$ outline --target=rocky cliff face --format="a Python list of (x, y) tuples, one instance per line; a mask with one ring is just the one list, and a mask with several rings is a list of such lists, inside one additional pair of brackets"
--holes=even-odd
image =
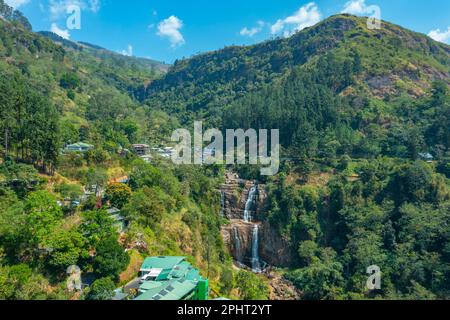
[(228, 173), (226, 175), (226, 182), (221, 186), (221, 190), (223, 198), (223, 213), (224, 217), (230, 220), (235, 220), (242, 219), (243, 215), (243, 212), (245, 205), (246, 194), (248, 196), (249, 183), (247, 181), (239, 179), (236, 174)]
[[(229, 172), (226, 175), (226, 183), (221, 186), (222, 200), (222, 212), (224, 217), (229, 220), (229, 224), (222, 227), (222, 234), (224, 241), (233, 257), (238, 264), (247, 265), (251, 265), (253, 235), (254, 223), (247, 222), (243, 221), (245, 208), (251, 188), (255, 185), (254, 181), (241, 180), (236, 174)], [(251, 216), (256, 218), (256, 211), (251, 210)]]
[(255, 207), (251, 214), (253, 218), (253, 223), (244, 222), (243, 219), (246, 203), (249, 196), (249, 192), (256, 182), (239, 179), (238, 175), (228, 172), (226, 175), (226, 183), (221, 187), (223, 208), (223, 216), (231, 222), (222, 228), (222, 234), (224, 241), (233, 257), (239, 263), (245, 265), (251, 265), (253, 232), (255, 221), (259, 221), (260, 231), (259, 251), (261, 260), (270, 265), (284, 267), (292, 266), (295, 262), (295, 251), (289, 246), (289, 242), (281, 237), (276, 230), (272, 228), (267, 220), (267, 213), (266, 206), (267, 194), (265, 185), (258, 185), (256, 202)]
[(236, 262), (243, 265), (250, 265), (251, 261), (253, 233), (253, 224), (245, 222), (241, 220), (231, 220), (229, 225), (222, 227), (222, 235), (225, 243)]
[(265, 185), (259, 185), (259, 193), (257, 205), (257, 215), (260, 221), (262, 221), (261, 230), (261, 238), (260, 253), (261, 259), (270, 265), (280, 267), (289, 267), (296, 263), (295, 258), (297, 256), (295, 250), (290, 245), (289, 241), (280, 236), (278, 231), (271, 226), (267, 218), (267, 191)]
[(261, 228), (261, 240), (260, 253), (261, 259), (270, 265), (280, 267), (288, 267), (292, 266), (296, 262), (294, 257), (296, 256), (295, 251), (290, 245), (288, 241), (280, 236), (278, 232), (271, 227), (268, 221), (264, 221)]

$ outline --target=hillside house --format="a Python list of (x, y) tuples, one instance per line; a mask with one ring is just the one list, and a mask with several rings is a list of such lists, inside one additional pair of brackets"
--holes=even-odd
[(419, 158), (422, 160), (430, 163), (434, 161), (434, 157), (429, 153), (419, 153)]
[(66, 147), (64, 150), (66, 152), (81, 152), (83, 153), (88, 151), (94, 149), (94, 146), (86, 143), (79, 142), (79, 143), (72, 144), (67, 146)]
[(189, 262), (187, 262), (185, 257), (153, 257), (145, 259), (140, 271), (141, 285), (139, 289), (139, 295), (135, 300), (208, 300), (209, 291), (208, 280), (201, 277), (199, 271), (192, 266)]
[(134, 144), (132, 145), (133, 151), (134, 153), (139, 156), (144, 156), (148, 154), (149, 154), (150, 148), (148, 145), (144, 144)]

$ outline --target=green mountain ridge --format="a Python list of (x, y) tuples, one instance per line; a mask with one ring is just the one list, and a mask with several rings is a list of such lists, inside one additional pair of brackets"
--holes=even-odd
[(303, 30), (288, 38), (272, 40), (251, 46), (232, 46), (225, 49), (199, 55), (192, 58), (176, 62), (166, 75), (148, 86), (144, 98), (149, 106), (184, 113), (184, 117), (192, 117), (191, 112), (198, 113), (197, 118), (220, 117), (222, 107), (244, 96), (249, 92), (255, 92), (266, 86), (275, 85), (286, 79), (296, 68), (307, 72), (314, 68), (319, 58), (331, 54), (338, 56), (344, 62), (354, 49), (360, 56), (363, 73), (358, 76), (359, 88), (341, 88), (340, 93), (348, 89), (356, 89), (379, 99), (397, 95), (405, 92), (414, 97), (422, 96), (434, 80), (443, 80), (450, 83), (450, 46), (435, 41), (424, 35), (413, 32), (384, 21), (380, 30), (369, 30), (366, 25), (366, 19), (348, 15), (337, 15), (329, 18), (312, 27)]
[(79, 42), (74, 41), (65, 39), (52, 32), (46, 31), (37, 32), (55, 42), (60, 44), (67, 49), (72, 49), (77, 51), (81, 51), (86, 50), (91, 54), (101, 59), (104, 56), (110, 56), (120, 61), (121, 60), (129, 61), (131, 63), (137, 64), (139, 68), (146, 68), (149, 70), (164, 73), (169, 69), (170, 65), (165, 63), (145, 58), (135, 57), (131, 56), (127, 56), (117, 53), (96, 45), (81, 41)]
[[(88, 141), (95, 144), (102, 144), (107, 130), (110, 137), (115, 136), (114, 147), (127, 146), (131, 143), (142, 142), (148, 129), (148, 121), (146, 111), (136, 98), (141, 87), (146, 85), (163, 74), (168, 66), (151, 60), (126, 56), (86, 44), (81, 44), (63, 39), (54, 34), (33, 32), (25, 25), (16, 21), (0, 19), (0, 70), (3, 84), (11, 88), (4, 88), (5, 99), (8, 99), (8, 90), (14, 91), (15, 84), (26, 83), (26, 89), (44, 97), (57, 111), (60, 118), (59, 123), (65, 132), (60, 134), (61, 141), (57, 142), (63, 145), (79, 141)], [(139, 123), (138, 134), (127, 135), (124, 128), (130, 120)], [(80, 136), (79, 130), (91, 130), (89, 135)], [(16, 129), (13, 124), (10, 130), (14, 136)], [(114, 131), (109, 130), (112, 121), (114, 125)], [(10, 139), (10, 146), (14, 146), (15, 141)], [(4, 134), (1, 139), (3, 144), (5, 139)], [(9, 116), (5, 114), (5, 119)], [(98, 134), (98, 130), (103, 132)]]

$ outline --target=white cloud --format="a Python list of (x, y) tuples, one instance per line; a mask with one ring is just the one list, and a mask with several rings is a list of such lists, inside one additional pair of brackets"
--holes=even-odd
[(352, 14), (355, 15), (362, 15), (368, 13), (368, 8), (365, 3), (365, 0), (351, 0), (353, 1), (348, 1), (344, 6), (342, 13)]
[(67, 8), (71, 6), (78, 6), (82, 10), (87, 10), (93, 13), (97, 13), (100, 10), (101, 4), (100, 0), (50, 0), (49, 3), (51, 17), (53, 20), (58, 19), (67, 15)]
[(175, 46), (183, 45), (185, 42), (184, 38), (180, 31), (183, 26), (183, 21), (173, 15), (168, 18), (160, 22), (158, 26), (158, 30), (157, 34), (161, 37), (167, 37), (170, 42), (172, 47), (177, 47)]
[(240, 35), (245, 36), (253, 37), (253, 36), (262, 31), (263, 27), (264, 27), (265, 23), (264, 21), (258, 21), (258, 25), (259, 26), (248, 29), (250, 28), (245, 27), (240, 31)]
[(377, 14), (377, 12), (381, 10), (378, 6), (372, 5), (366, 5), (365, 0), (351, 0), (346, 3), (342, 12), (340, 13), (344, 13), (356, 15), (370, 15)]
[(296, 32), (308, 27), (312, 26), (321, 21), (321, 15), (317, 6), (314, 2), (312, 2), (300, 8), (292, 15), (283, 19), (279, 19), (276, 23), (271, 26), (271, 34), (278, 34), (282, 32), (285, 37), (289, 36)]
[(365, 0), (350, 0), (344, 5), (344, 9), (340, 13), (362, 16), (368, 16), (369, 18), (367, 22), (367, 27), (372, 30), (381, 28), (381, 8), (377, 5), (366, 5)]
[(448, 27), (447, 31), (442, 31), (442, 33), (440, 29), (433, 30), (429, 32), (428, 36), (435, 40), (440, 42), (447, 43), (450, 41), (450, 27)]
[(70, 34), (69, 30), (64, 30), (59, 28), (56, 23), (52, 23), (51, 27), (51, 31), (56, 34), (65, 39), (70, 39)]
[(133, 47), (132, 45), (128, 45), (127, 50), (123, 50), (120, 52), (122, 55), (129, 56), (133, 56)]
[(15, 9), (16, 9), (22, 6), (27, 4), (31, 0), (5, 0), (5, 3), (14, 8)]

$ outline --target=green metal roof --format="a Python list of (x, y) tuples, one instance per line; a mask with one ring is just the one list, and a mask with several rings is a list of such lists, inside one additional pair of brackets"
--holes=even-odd
[(194, 281), (197, 282), (201, 280), (202, 280), (202, 278), (198, 270), (194, 268), (193, 268), (189, 270), (185, 277), (186, 280)]
[(191, 264), (186, 261), (184, 261), (177, 265), (173, 268), (171, 273), (170, 276), (174, 278), (182, 278), (186, 275), (190, 268), (192, 268)]
[(161, 269), (165, 270), (169, 269), (171, 270), (185, 260), (185, 257), (152, 257), (144, 260), (141, 269), (145, 270), (154, 269)]
[(136, 300), (180, 300), (185, 299), (195, 292), (197, 284), (191, 281), (183, 280), (172, 280), (164, 282), (162, 286), (147, 291), (136, 298)]
[(76, 147), (87, 148), (91, 148), (94, 146), (86, 143), (80, 142), (78, 143), (72, 144), (67, 146), (68, 148), (71, 147)]
[(185, 257), (162, 257), (153, 257), (145, 259), (140, 271), (152, 272), (156, 275), (159, 271), (159, 275), (153, 280), (146, 281), (140, 286), (139, 290), (141, 294), (135, 300), (185, 300), (197, 297), (198, 293), (197, 291), (199, 283), (205, 281), (201, 276), (198, 270), (185, 260)]
[(140, 286), (139, 290), (143, 292), (155, 291), (154, 292), (155, 294), (166, 287), (170, 281), (146, 281)]

